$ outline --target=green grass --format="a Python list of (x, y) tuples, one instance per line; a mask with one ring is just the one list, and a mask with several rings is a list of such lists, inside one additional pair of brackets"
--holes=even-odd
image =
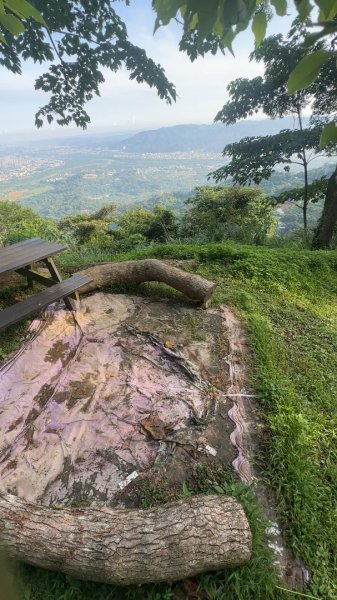
[[(19, 349), (23, 338), (27, 332), (27, 321), (23, 321), (11, 327), (0, 332), (0, 363), (6, 359), (11, 353)], [(26, 294), (26, 287), (25, 283), (20, 286), (7, 287), (0, 289), (0, 310), (16, 302)]]
[(325, 600), (337, 598), (337, 532), (335, 528), (337, 488), (337, 446), (336, 442), (337, 408), (337, 252), (298, 252), (219, 246), (198, 250), (200, 265), (198, 272), (219, 281), (216, 301), (231, 303), (246, 322), (253, 356), (252, 383), (259, 396), (259, 404), (270, 429), (264, 445), (265, 480), (274, 490), (289, 544), (297, 555), (304, 560), (312, 575), (311, 593)]
[[(258, 396), (258, 403), (267, 427), (260, 458), (264, 466), (265, 483), (273, 490), (283, 523), (287, 541), (296, 555), (304, 561), (311, 574), (310, 593), (323, 600), (334, 600), (337, 596), (337, 530), (336, 526), (337, 464), (337, 253), (260, 248), (230, 244), (212, 244), (198, 245), (177, 244), (150, 247), (144, 250), (113, 257), (107, 253), (66, 253), (62, 259), (62, 265), (91, 262), (151, 257), (196, 260), (195, 266), (187, 265), (189, 269), (217, 281), (218, 287), (214, 297), (214, 305), (224, 302), (232, 306), (246, 324), (252, 356), (250, 378)], [(242, 489), (238, 483), (221, 482), (223, 489), (239, 497), (246, 508), (254, 535), (254, 555), (249, 566), (199, 578), (198, 585), (211, 599), (264, 600), (297, 597), (278, 589), (268, 553), (265, 549), (256, 503), (250, 491)], [(25, 590), (34, 590), (27, 598), (55, 600), (126, 598), (174, 598), (174, 589), (168, 586), (120, 589), (76, 582), (60, 576), (25, 567), (24, 574)], [(212, 491), (212, 485), (198, 487), (195, 491)]]

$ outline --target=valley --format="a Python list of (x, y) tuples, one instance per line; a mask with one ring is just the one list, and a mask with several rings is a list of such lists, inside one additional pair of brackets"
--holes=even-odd
[(219, 154), (192, 152), (188, 153), (178, 152), (169, 154), (159, 153), (141, 155), (111, 150), (107, 148), (79, 149), (63, 146), (46, 148), (40, 151), (34, 149), (31, 155), (25, 155), (20, 158), (20, 148), (15, 148), (15, 155), (0, 158), (0, 199), (7, 200), (20, 199), (20, 203), (31, 208), (43, 216), (56, 218), (82, 211), (95, 211), (104, 204), (115, 203), (121, 212), (135, 205), (150, 207), (157, 203), (163, 203), (178, 211), (194, 186), (207, 184), (207, 173), (219, 167), (223, 163)]
[[(44, 141), (7, 144), (0, 149), (0, 200), (13, 201), (32, 209), (41, 216), (57, 219), (80, 212), (92, 213), (107, 204), (116, 204), (118, 215), (133, 207), (153, 208), (156, 204), (160, 204), (179, 213), (184, 210), (186, 200), (198, 185), (215, 185), (212, 179), (208, 180), (207, 175), (224, 164), (227, 160), (221, 156), (221, 146), (245, 133), (270, 132), (271, 128), (289, 127), (288, 118), (272, 122), (267, 120), (251, 122), (245, 132), (241, 123), (228, 127), (213, 125), (184, 125), (142, 132), (122, 140), (113, 136), (87, 134), (66, 138)], [(259, 184), (267, 195), (274, 196), (289, 189), (302, 186), (302, 173), (293, 168), (286, 173), (280, 165), (275, 171), (271, 178)], [(280, 221), (280, 230), (286, 232), (301, 225), (301, 211), (291, 203), (283, 205), (276, 213)], [(309, 173), (309, 180), (331, 175), (333, 158), (321, 156), (313, 163), (315, 167)], [(322, 206), (311, 204), (309, 210), (309, 225), (315, 225)]]

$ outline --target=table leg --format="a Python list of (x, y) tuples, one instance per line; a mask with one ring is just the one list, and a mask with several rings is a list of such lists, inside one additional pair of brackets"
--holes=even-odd
[[(43, 260), (44, 263), (48, 269), (53, 279), (54, 279), (60, 282), (62, 281), (62, 278), (52, 258), (50, 257), (48, 258)], [(68, 310), (75, 311), (76, 309), (76, 304), (74, 300), (70, 297), (64, 297), (63, 299)], [(78, 293), (76, 293), (76, 300), (79, 298)]]
[[(32, 277), (30, 276), (29, 271), (27, 274), (27, 284), (28, 288), (33, 289), (34, 285), (34, 281)], [(32, 268), (32, 265), (27, 265), (27, 267), (26, 267), (28, 271)]]

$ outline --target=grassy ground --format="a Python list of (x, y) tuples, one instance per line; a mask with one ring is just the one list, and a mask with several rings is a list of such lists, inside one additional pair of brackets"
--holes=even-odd
[[(117, 259), (138, 258), (149, 256), (196, 260), (196, 267), (188, 267), (219, 282), (213, 303), (226, 302), (235, 308), (238, 314), (246, 323), (252, 355), (251, 379), (267, 426), (262, 456), (266, 484), (273, 489), (283, 522), (288, 544), (305, 563), (311, 574), (310, 594), (322, 600), (334, 600), (337, 596), (337, 530), (336, 526), (337, 464), (337, 253), (278, 250), (219, 244), (197, 246), (180, 244), (156, 247)], [(253, 494), (225, 474), (217, 473), (211, 483), (209, 477), (195, 479), (194, 492), (214, 492), (214, 485), (220, 486), (226, 493), (232, 492), (240, 498), (247, 510), (254, 533), (254, 557), (247, 567), (200, 578), (197, 582), (201, 598), (213, 599), (261, 600), (295, 598), (291, 593), (279, 591), (269, 556), (262, 542), (262, 528)], [(186, 588), (169, 586), (121, 589), (75, 582), (64, 577), (25, 567), (22, 572), (26, 598), (30, 600), (129, 599), (146, 598), (160, 600), (186, 598)], [(64, 256), (62, 265), (112, 259), (103, 253), (86, 255), (71, 254)], [(0, 336), (0, 348), (4, 344)]]
[[(5, 330), (0, 332), (0, 363), (5, 360), (7, 356), (19, 348), (23, 337), (25, 336), (27, 329), (27, 321), (23, 321)], [(16, 302), (25, 297), (26, 293), (26, 284), (24, 283), (21, 285), (14, 286), (12, 287), (0, 288), (0, 310)]]

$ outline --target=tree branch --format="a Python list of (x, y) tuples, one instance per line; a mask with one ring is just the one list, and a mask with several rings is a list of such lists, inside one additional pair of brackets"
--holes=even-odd
[(49, 29), (47, 29), (47, 33), (52, 45), (54, 50), (62, 65), (66, 66), (66, 62), (63, 59), (59, 53), (59, 52), (52, 37), (51, 33)]

